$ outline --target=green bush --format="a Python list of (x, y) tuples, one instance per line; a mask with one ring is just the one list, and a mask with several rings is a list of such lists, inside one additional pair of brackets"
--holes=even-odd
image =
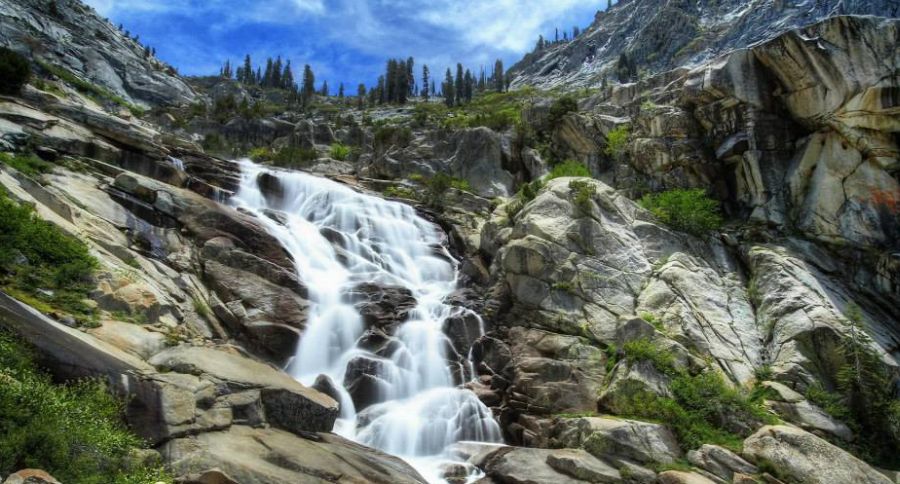
[(718, 202), (708, 196), (704, 189), (675, 189), (660, 193), (647, 195), (641, 198), (640, 204), (663, 222), (676, 229), (696, 235), (703, 235), (708, 232), (719, 229), (723, 223)]
[(399, 198), (411, 200), (417, 200), (417, 195), (415, 191), (407, 187), (399, 186), (390, 186), (385, 189), (383, 193), (386, 197), (395, 198)]
[(552, 167), (551, 172), (545, 177), (547, 181), (558, 178), (565, 177), (591, 177), (590, 171), (582, 163), (572, 160), (567, 160)]
[(524, 207), (528, 203), (536, 198), (545, 185), (545, 183), (541, 178), (528, 183), (524, 184), (511, 202), (507, 204), (505, 210), (510, 221), (512, 221), (515, 217)]
[(584, 180), (573, 180), (569, 182), (569, 187), (574, 195), (574, 202), (581, 212), (585, 214), (590, 214), (593, 207), (593, 198), (596, 192), (596, 188), (594, 184)]
[(717, 444), (736, 451), (741, 451), (742, 440), (761, 425), (775, 423), (776, 419), (765, 410), (761, 402), (762, 395), (755, 393), (749, 394), (729, 387), (718, 372), (709, 371), (695, 375), (676, 366), (674, 355), (659, 348), (651, 340), (639, 339), (624, 344), (617, 356), (621, 354), (629, 362), (650, 361), (656, 369), (670, 378), (673, 397), (663, 397), (643, 389), (618, 395), (615, 405), (617, 412), (626, 417), (655, 420), (670, 426), (685, 450), (694, 449), (705, 443)]
[(394, 125), (384, 125), (379, 127), (375, 130), (374, 137), (374, 143), (376, 147), (385, 147), (395, 145), (402, 147), (408, 146), (412, 140), (412, 131), (407, 127), (401, 127)]
[(559, 123), (565, 115), (571, 112), (578, 112), (578, 103), (576, 99), (568, 94), (554, 101), (551, 105), (548, 116), (548, 123), (551, 129)]
[(17, 95), (27, 82), (31, 75), (31, 70), (28, 61), (21, 55), (5, 47), (0, 47), (0, 94), (7, 95)]
[(37, 177), (43, 174), (48, 173), (53, 169), (54, 165), (41, 159), (34, 155), (13, 155), (5, 153), (0, 153), (0, 163), (4, 164), (30, 177)]
[(330, 157), (335, 160), (341, 161), (345, 161), (349, 157), (351, 153), (351, 148), (347, 146), (340, 143), (333, 143), (330, 148)]
[(94, 312), (85, 302), (94, 286), (91, 280), (91, 275), (97, 264), (84, 243), (65, 234), (54, 225), (39, 218), (31, 207), (18, 204), (0, 191), (0, 286), (4, 291), (44, 312), (60, 310), (71, 314), (83, 324), (90, 323)]
[(122, 404), (111, 396), (103, 382), (87, 380), (66, 385), (54, 385), (49, 377), (37, 371), (31, 350), (22, 342), (5, 331), (0, 330), (0, 474), (6, 475), (24, 468), (42, 468), (61, 481), (83, 484), (147, 484), (160, 481), (167, 482), (171, 480), (161, 469), (138, 468), (130, 472), (123, 472), (129, 450), (144, 446), (143, 441), (127, 431), (121, 420)]
[(607, 146), (605, 149), (605, 153), (609, 156), (619, 159), (624, 155), (630, 135), (630, 131), (627, 125), (620, 125), (611, 131), (607, 136)]

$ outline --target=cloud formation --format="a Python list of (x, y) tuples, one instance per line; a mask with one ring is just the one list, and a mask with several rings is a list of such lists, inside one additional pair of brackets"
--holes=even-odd
[(334, 88), (340, 81), (350, 86), (357, 82), (374, 83), (388, 57), (415, 57), (419, 66), (426, 62), (436, 74), (459, 61), (476, 71), (480, 65), (490, 66), (497, 57), (510, 65), (532, 49), (539, 34), (551, 35), (555, 26), (569, 31), (574, 26), (586, 27), (601, 2), (594, 0), (269, 0), (85, 0), (101, 14), (126, 27), (156, 48), (160, 56), (188, 74), (212, 74), (225, 59), (240, 60), (246, 52), (258, 59), (278, 55), (293, 59), (295, 65), (310, 63), (320, 79), (327, 78)]

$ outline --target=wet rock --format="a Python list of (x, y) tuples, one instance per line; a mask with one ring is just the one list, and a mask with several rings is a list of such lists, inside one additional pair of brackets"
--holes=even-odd
[(347, 297), (356, 307), (367, 326), (373, 326), (382, 330), (389, 335), (393, 335), (399, 325), (407, 321), (410, 316), (411, 311), (415, 308), (417, 303), (410, 290), (402, 287), (386, 287), (370, 283), (358, 285), (347, 293)]
[(385, 373), (387, 363), (371, 358), (361, 356), (353, 359), (347, 365), (343, 385), (350, 395), (357, 410), (362, 410), (375, 403), (381, 401), (388, 384), (382, 377)]

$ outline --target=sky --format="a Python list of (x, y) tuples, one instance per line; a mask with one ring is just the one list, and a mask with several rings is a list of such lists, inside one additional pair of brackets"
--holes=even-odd
[(257, 66), (268, 56), (293, 60), (295, 79), (299, 79), (303, 64), (311, 64), (319, 85), (324, 78), (334, 92), (340, 83), (344, 83), (349, 94), (359, 83), (374, 84), (383, 72), (387, 58), (415, 57), (417, 78), (421, 78), (421, 65), (428, 64), (433, 75), (441, 79), (446, 68), (461, 62), (476, 74), (483, 64), (489, 73), (495, 59), (502, 59), (507, 69), (533, 48), (540, 34), (552, 39), (556, 27), (571, 32), (572, 27), (587, 27), (606, 0), (180, 0), (84, 0), (102, 15), (140, 37), (142, 43), (156, 48), (158, 57), (174, 66), (184, 75), (215, 75), (227, 59), (238, 65), (248, 53)]

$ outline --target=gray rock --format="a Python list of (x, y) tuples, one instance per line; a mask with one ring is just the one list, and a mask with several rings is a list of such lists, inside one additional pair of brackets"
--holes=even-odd
[(726, 481), (732, 481), (736, 473), (749, 474), (755, 474), (759, 471), (755, 466), (747, 462), (741, 457), (726, 449), (718, 446), (706, 444), (697, 449), (688, 452), (687, 458), (690, 463), (715, 475)]
[(822, 484), (838, 482), (872, 484), (890, 484), (890, 480), (882, 474), (854, 456), (822, 439), (800, 429), (784, 426), (766, 426), (745, 440), (743, 453), (750, 460), (756, 462), (765, 462), (774, 468), (780, 476), (805, 484)]
[(558, 419), (555, 423), (552, 433), (554, 441), (563, 447), (583, 447), (598, 458), (608, 458), (625, 459), (645, 463), (672, 463), (681, 458), (682, 453), (675, 437), (669, 429), (662, 425), (623, 419), (592, 417)]

